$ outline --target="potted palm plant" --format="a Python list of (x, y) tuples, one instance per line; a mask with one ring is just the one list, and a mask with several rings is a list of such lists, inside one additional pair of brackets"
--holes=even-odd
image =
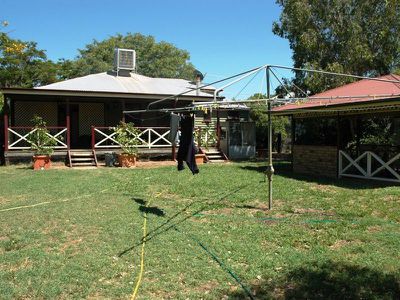
[(32, 132), (28, 135), (27, 139), (31, 146), (31, 150), (35, 151), (34, 152), (33, 161), (33, 169), (38, 170), (49, 169), (51, 165), (50, 157), (54, 150), (53, 147), (57, 145), (57, 141), (50, 135), (45, 122), (41, 116), (35, 115), (31, 121), (35, 124)]
[(118, 156), (119, 166), (122, 167), (136, 167), (136, 160), (138, 151), (137, 147), (139, 144), (138, 137), (140, 134), (140, 130), (135, 127), (133, 123), (120, 122), (120, 124), (114, 128), (115, 135), (114, 136), (115, 139), (121, 147), (122, 151)]

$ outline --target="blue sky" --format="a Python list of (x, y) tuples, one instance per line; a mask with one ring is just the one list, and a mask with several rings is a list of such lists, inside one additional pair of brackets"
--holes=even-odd
[[(210, 82), (264, 64), (292, 65), (292, 54), (287, 41), (274, 35), (271, 30), (273, 21), (279, 19), (280, 9), (273, 0), (207, 0), (203, 1), (161, 0), (132, 1), (120, 0), (109, 1), (103, 0), (37, 0), (33, 1), (1, 0), (0, 20), (7, 20), (10, 24), (8, 28), (12, 37), (27, 41), (32, 40), (37, 42), (39, 48), (47, 50), (48, 57), (55, 61), (61, 58), (74, 58), (78, 53), (77, 49), (82, 48), (94, 39), (101, 40), (117, 33), (138, 32), (155, 37), (157, 41), (165, 40), (180, 48), (188, 50), (191, 55), (191, 62), (201, 71), (206, 74), (206, 81)], [(262, 85), (263, 75), (259, 74), (237, 98), (243, 97), (254, 92), (264, 91)], [(234, 97), (242, 88), (239, 83), (231, 91), (226, 90), (227, 96)]]

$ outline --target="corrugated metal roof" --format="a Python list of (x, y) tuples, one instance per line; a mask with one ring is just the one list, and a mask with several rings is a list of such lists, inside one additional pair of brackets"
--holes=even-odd
[[(291, 103), (277, 107), (273, 109), (276, 112), (281, 112), (297, 110), (302, 110), (310, 108), (320, 108), (337, 105), (345, 105), (347, 104), (352, 105), (355, 103), (363, 103), (372, 101), (396, 98), (400, 97), (400, 84), (389, 82), (377, 81), (365, 79), (329, 90), (312, 96), (303, 102), (299, 103)], [(377, 78), (381, 79), (394, 80), (400, 81), (400, 76), (391, 74), (383, 76)], [(319, 98), (329, 98), (327, 99), (317, 99)]]
[[(115, 76), (114, 74), (104, 72), (71, 79), (55, 83), (39, 87), (36, 89), (41, 89), (71, 91), (100, 92), (131, 93), (136, 94), (146, 94), (175, 95), (196, 87), (195, 83), (182, 79), (160, 78), (153, 78), (133, 73), (130, 73), (130, 76)], [(212, 97), (209, 93), (200, 92), (199, 97)], [(196, 96), (196, 91), (192, 91), (185, 94), (188, 96)], [(207, 89), (215, 89), (212, 87), (207, 87)]]

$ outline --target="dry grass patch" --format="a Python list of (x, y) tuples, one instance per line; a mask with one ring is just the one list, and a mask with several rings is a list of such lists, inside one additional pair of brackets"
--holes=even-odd
[(304, 208), (295, 208), (293, 212), (295, 214), (310, 214), (322, 216), (335, 216), (336, 214), (336, 213), (332, 211), (328, 211), (320, 209)]
[(329, 249), (333, 250), (337, 250), (350, 245), (358, 245), (362, 244), (362, 241), (358, 240), (336, 240), (335, 243), (329, 246)]

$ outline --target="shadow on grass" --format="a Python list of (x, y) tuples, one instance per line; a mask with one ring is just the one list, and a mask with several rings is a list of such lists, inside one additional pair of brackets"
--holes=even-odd
[(147, 201), (144, 200), (139, 198), (132, 198), (132, 200), (138, 204), (143, 206), (146, 205)]
[(139, 198), (132, 198), (135, 203), (139, 204), (139, 211), (143, 213), (148, 213), (153, 214), (157, 216), (165, 216), (165, 212), (161, 209), (157, 207), (152, 207), (146, 206), (147, 201)]
[[(215, 200), (211, 202), (204, 205), (199, 209), (181, 219), (177, 219), (180, 215), (187, 211), (190, 207), (196, 204), (204, 202), (204, 199), (196, 201), (194, 201), (187, 205), (182, 209), (178, 211), (164, 222), (154, 229), (150, 231), (136, 244), (122, 251), (117, 255), (120, 257), (139, 246), (145, 241), (147, 242), (155, 237), (168, 231), (176, 228), (176, 226), (182, 223), (203, 211), (210, 206), (218, 203), (230, 196), (247, 187), (249, 184), (239, 187), (232, 191), (224, 194), (219, 197)], [(144, 204), (148, 203), (145, 200), (137, 198), (132, 198), (135, 202), (139, 204), (139, 210), (144, 211), (140, 209)], [(163, 213), (165, 212), (161, 210)]]
[(234, 208), (247, 209), (257, 210), (264, 211), (269, 211), (269, 209), (265, 207), (259, 207), (252, 205), (237, 205), (233, 207), (236, 207)]
[[(277, 284), (265, 282), (251, 286), (250, 288), (255, 299), (362, 299), (400, 299), (400, 278), (392, 274), (387, 274), (368, 268), (341, 263), (331, 262), (317, 263), (296, 269), (290, 272)], [(229, 299), (247, 299), (247, 295), (243, 291), (229, 292)]]
[(140, 205), (139, 210), (144, 213), (148, 213), (153, 214), (157, 216), (165, 216), (165, 212), (161, 209), (157, 208), (159, 207), (153, 207), (141, 206)]
[[(294, 173), (291, 168), (291, 164), (286, 162), (279, 162), (274, 164), (275, 174), (276, 175), (287, 178), (314, 183), (325, 185), (332, 185), (337, 187), (353, 189), (370, 189), (383, 188), (393, 186), (397, 186), (400, 185), (396, 183), (382, 182), (360, 179), (346, 178), (336, 179), (327, 177), (319, 176), (321, 177), (316, 176)], [(253, 171), (261, 173), (265, 173), (267, 169), (267, 165), (259, 166), (255, 166), (250, 165), (246, 166), (241, 166), (241, 169)]]

